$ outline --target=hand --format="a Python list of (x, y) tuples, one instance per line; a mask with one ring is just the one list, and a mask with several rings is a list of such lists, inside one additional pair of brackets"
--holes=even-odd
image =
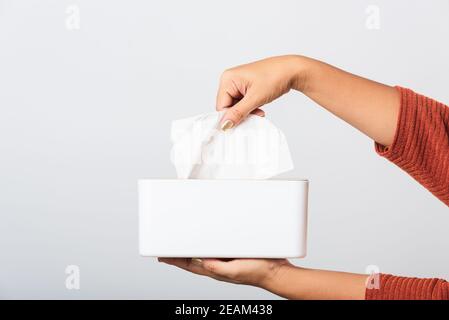
[(277, 277), (278, 277), (283, 266), (290, 266), (290, 263), (284, 259), (197, 259), (175, 258), (158, 258), (158, 261), (173, 265), (196, 274), (210, 277), (217, 280), (239, 284), (251, 285), (261, 287), (265, 287)]
[(300, 90), (304, 86), (306, 58), (291, 55), (289, 56), (282, 56), (265, 59), (229, 69), (222, 74), (217, 96), (216, 107), (218, 111), (225, 109), (227, 110), (221, 122), (221, 128), (225, 130), (229, 129), (239, 124), (248, 114), (252, 113), (260, 116), (264, 116), (264, 112), (259, 108), (281, 96), (293, 88)]
[(265, 59), (226, 70), (222, 75), (217, 96), (216, 110), (227, 110), (221, 121), (221, 129), (226, 130), (237, 125), (250, 113), (263, 116), (264, 112), (259, 108), (286, 93), (291, 89), (298, 90), (329, 111), (384, 146), (390, 146), (393, 141), (397, 126), (401, 98), (398, 90), (393, 87), (381, 84), (349, 73), (317, 60), (301, 56), (289, 55)]
[(159, 261), (175, 266), (193, 273), (213, 278), (217, 280), (238, 284), (250, 285), (260, 287), (280, 296), (290, 299), (363, 299), (365, 294), (365, 284), (367, 280), (367, 275), (363, 275), (329, 271), (299, 268), (293, 265), (284, 259), (198, 259), (176, 258), (158, 258)]

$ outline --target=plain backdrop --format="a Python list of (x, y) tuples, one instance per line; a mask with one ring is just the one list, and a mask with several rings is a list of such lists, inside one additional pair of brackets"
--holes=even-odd
[[(388, 84), (406, 86), (443, 102), (449, 102), (449, 1), (443, 0), (255, 1), (211, 1), (11, 0), (0, 1), (0, 298), (86, 298), (192, 298), (276, 298), (271, 294), (257, 288), (227, 284), (187, 273), (137, 254), (137, 179), (147, 177), (175, 177), (174, 169), (169, 160), (169, 129), (172, 120), (213, 110), (218, 79), (223, 69), (269, 56), (294, 53), (315, 57), (357, 74)], [(406, 174), (374, 152), (372, 141), (299, 94), (294, 92), (265, 107), (268, 117), (283, 130), (288, 140), (295, 166), (288, 176), (310, 178), (309, 242), (307, 258), (293, 262), (302, 266), (362, 273), (371, 265), (386, 273), (423, 277), (449, 277), (449, 209)], [(67, 265), (80, 267), (80, 290), (68, 290), (65, 285)]]

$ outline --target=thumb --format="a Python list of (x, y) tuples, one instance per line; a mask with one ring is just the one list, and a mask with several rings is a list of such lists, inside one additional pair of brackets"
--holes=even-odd
[(226, 111), (222, 119), (221, 118), (220, 126), (222, 130), (227, 130), (232, 128), (236, 126), (242, 122), (248, 115), (252, 111), (258, 107), (248, 96), (244, 96), (241, 100), (231, 107), (225, 108)]

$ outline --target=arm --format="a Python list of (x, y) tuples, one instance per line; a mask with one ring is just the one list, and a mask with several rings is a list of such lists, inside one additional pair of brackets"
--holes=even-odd
[(365, 283), (368, 277), (368, 275), (329, 271), (308, 269), (297, 267), (291, 264), (287, 260), (277, 259), (235, 259), (226, 261), (217, 259), (190, 259), (168, 258), (159, 258), (158, 261), (173, 265), (196, 274), (210, 277), (217, 280), (240, 284), (245, 284), (259, 287), (278, 295), (288, 299), (355, 299), (360, 300), (365, 298)]
[[(235, 259), (231, 260), (203, 259), (159, 258), (159, 261), (172, 265), (197, 274), (232, 283), (256, 286), (288, 299), (349, 299), (360, 300), (365, 299), (369, 300), (376, 299), (382, 300), (395, 299), (424, 299), (428, 300), (435, 299), (449, 299), (449, 285), (447, 281), (439, 279), (426, 279), (410, 278), (381, 274), (371, 276), (359, 274), (319, 270), (307, 269), (294, 266), (286, 260), (272, 259)], [(365, 284), (370, 284), (371, 288)]]
[[(376, 151), (406, 171), (427, 188), (444, 203), (449, 204), (449, 107), (406, 89), (389, 87), (348, 73), (316, 60), (298, 56), (286, 56), (272, 58), (227, 70), (222, 76), (217, 97), (217, 110), (227, 109), (222, 121), (222, 129), (226, 130), (238, 124), (250, 113), (265, 115), (260, 107), (272, 101), (292, 89), (299, 90), (325, 108), (376, 141)], [(240, 259), (225, 261), (214, 259), (160, 259), (161, 262), (171, 264), (197, 274), (208, 276), (223, 281), (258, 286), (286, 298), (299, 299), (449, 299), (449, 286), (446, 281), (438, 279), (419, 279), (380, 275), (379, 288), (365, 289), (365, 283), (369, 277), (365, 275), (298, 268), (284, 260)]]
[(282, 56), (267, 59), (230, 69), (223, 73), (217, 97), (217, 110), (227, 110), (222, 120), (222, 128), (227, 129), (239, 123), (250, 113), (263, 114), (261, 107), (292, 89), (300, 91), (326, 109), (362, 132), (376, 142), (376, 149), (378, 153), (396, 164), (409, 174), (447, 205), (449, 205), (449, 108), (445, 105), (407, 89), (391, 87), (349, 73), (319, 61), (301, 56)]
[(273, 100), (292, 89), (300, 91), (332, 113), (383, 145), (387, 146), (391, 144), (395, 134), (400, 102), (400, 96), (396, 89), (349, 73), (319, 61), (301, 56), (281, 56), (267, 59), (230, 69), (223, 73), (217, 99), (217, 110), (228, 109), (222, 121), (223, 124), (227, 123), (227, 128), (237, 124), (251, 112), (259, 113), (259, 107)]
[(262, 283), (261, 287), (275, 294), (288, 299), (306, 299), (308, 300), (329, 299), (337, 300), (342, 299), (361, 300), (365, 298), (365, 283), (368, 277), (367, 275), (342, 272), (331, 271), (312, 269), (307, 269), (288, 265), (279, 271), (277, 275)]
[(395, 88), (354, 75), (324, 63), (308, 59), (305, 84), (303, 88), (297, 87), (294, 89), (301, 89), (303, 93), (320, 105), (338, 117), (345, 121), (365, 134), (375, 141), (385, 146), (389, 146), (392, 142), (395, 134), (400, 104), (400, 96)]

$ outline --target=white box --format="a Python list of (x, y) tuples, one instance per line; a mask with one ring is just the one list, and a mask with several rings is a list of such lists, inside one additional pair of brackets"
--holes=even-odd
[(290, 258), (305, 257), (306, 250), (308, 180), (244, 180), (142, 179), (138, 183), (139, 201), (139, 240), (140, 254), (144, 256), (167, 257), (265, 258)]

